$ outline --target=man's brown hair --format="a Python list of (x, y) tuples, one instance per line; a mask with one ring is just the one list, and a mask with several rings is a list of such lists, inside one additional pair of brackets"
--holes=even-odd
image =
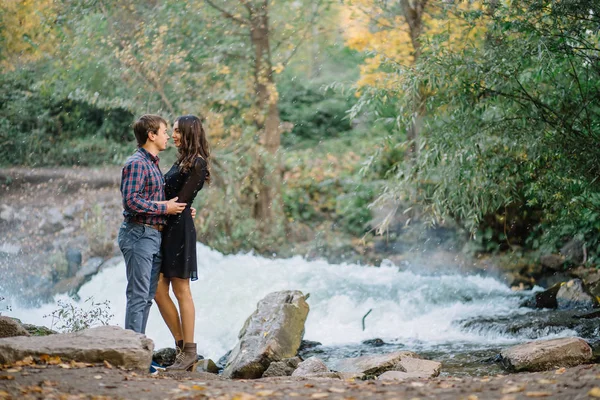
[(136, 138), (138, 147), (142, 147), (146, 142), (148, 138), (148, 133), (151, 132), (158, 133), (161, 123), (168, 127), (167, 121), (163, 118), (157, 115), (147, 114), (141, 116), (133, 125), (134, 134)]

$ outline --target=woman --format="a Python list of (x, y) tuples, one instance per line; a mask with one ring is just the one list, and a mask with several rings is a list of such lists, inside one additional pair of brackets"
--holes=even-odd
[[(168, 198), (177, 197), (179, 202), (188, 204), (182, 214), (169, 216), (167, 224), (163, 234), (161, 248), (163, 261), (155, 299), (161, 314), (176, 342), (177, 353), (176, 362), (167, 370), (193, 370), (197, 361), (197, 347), (194, 339), (195, 317), (195, 309), (190, 289), (190, 280), (197, 280), (196, 233), (190, 207), (196, 195), (202, 188), (205, 182), (210, 182), (210, 175), (208, 165), (210, 156), (208, 142), (200, 119), (192, 114), (176, 118), (173, 127), (173, 141), (178, 150), (178, 158), (174, 165), (165, 175), (165, 193)], [(171, 285), (179, 306), (179, 313), (169, 294)]]

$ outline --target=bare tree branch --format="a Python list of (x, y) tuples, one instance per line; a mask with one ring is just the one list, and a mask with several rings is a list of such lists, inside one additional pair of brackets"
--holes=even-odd
[(205, 0), (206, 3), (223, 14), (226, 17), (236, 22), (241, 25), (244, 25), (249, 24), (249, 21), (243, 18), (238, 17), (229, 12), (221, 7), (214, 4), (212, 0)]

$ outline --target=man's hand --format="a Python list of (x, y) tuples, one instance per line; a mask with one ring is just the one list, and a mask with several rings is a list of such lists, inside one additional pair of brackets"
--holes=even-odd
[(186, 203), (179, 203), (177, 202), (178, 196), (166, 201), (167, 209), (167, 214), (170, 215), (178, 214), (182, 213), (186, 206)]
[(191, 213), (192, 219), (195, 219), (196, 213), (196, 209), (193, 207), (191, 207)]

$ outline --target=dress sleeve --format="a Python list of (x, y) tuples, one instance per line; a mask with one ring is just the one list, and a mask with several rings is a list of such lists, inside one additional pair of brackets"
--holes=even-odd
[(195, 161), (194, 165), (190, 171), (190, 173), (178, 194), (178, 202), (187, 203), (191, 203), (194, 199), (197, 193), (201, 190), (206, 179), (207, 171), (207, 162), (199, 156)]

